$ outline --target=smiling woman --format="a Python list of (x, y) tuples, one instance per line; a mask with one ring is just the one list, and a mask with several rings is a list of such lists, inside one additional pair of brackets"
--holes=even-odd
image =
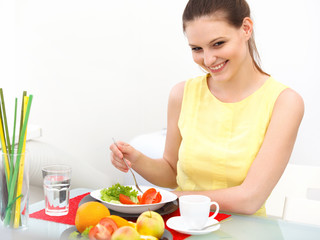
[(264, 203), (281, 176), (289, 160), (304, 111), (303, 101), (299, 94), (264, 72), (257, 63), (258, 56), (253, 37), (253, 23), (248, 5), (245, 0), (189, 0), (183, 13), (183, 28), (192, 51), (194, 62), (207, 71), (206, 75), (190, 79), (173, 87), (169, 99), (166, 144), (162, 159), (151, 159), (126, 143), (120, 142), (111, 145), (111, 160), (114, 166), (123, 171), (128, 171), (128, 167), (123, 164), (122, 158), (127, 159), (130, 166), (150, 182), (165, 187), (177, 188), (174, 192), (177, 196), (193, 194), (206, 195), (220, 204), (220, 210), (244, 214), (266, 215)]

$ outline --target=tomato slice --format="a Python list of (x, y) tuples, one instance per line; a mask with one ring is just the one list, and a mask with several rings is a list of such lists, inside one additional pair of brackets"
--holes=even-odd
[(111, 236), (118, 228), (118, 227), (116, 223), (113, 219), (109, 218), (105, 218), (107, 217), (103, 218), (99, 221), (99, 224), (105, 227), (106, 227), (107, 230), (110, 234)]
[(95, 226), (91, 228), (89, 232), (88, 236), (90, 240), (96, 240), (95, 236), (98, 232), (99, 231), (97, 227)]
[(88, 236), (90, 240), (110, 240), (112, 234), (110, 234), (109, 230), (104, 226), (98, 223), (98, 224), (90, 229)]
[(141, 201), (142, 195), (138, 195), (137, 198), (139, 203), (141, 203)]
[(144, 204), (152, 204), (153, 200), (155, 197), (157, 193), (156, 189), (154, 188), (150, 188), (145, 192), (144, 192), (141, 198), (141, 202), (139, 203)]
[(156, 196), (155, 197), (152, 202), (153, 203), (160, 203), (162, 199), (162, 194), (161, 196), (160, 192), (157, 192)]
[(119, 194), (119, 201), (123, 204), (137, 204), (131, 200), (130, 197), (127, 196), (123, 194)]

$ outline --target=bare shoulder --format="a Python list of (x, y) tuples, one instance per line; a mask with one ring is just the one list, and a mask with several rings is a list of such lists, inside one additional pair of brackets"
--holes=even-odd
[(173, 86), (173, 87), (170, 92), (169, 101), (169, 102), (177, 104), (181, 104), (183, 97), (185, 82), (181, 82), (177, 84)]
[(302, 118), (304, 114), (304, 103), (303, 99), (297, 92), (290, 88), (287, 88), (280, 94), (276, 102), (275, 107), (287, 113), (287, 114), (290, 113), (294, 115), (299, 118)]
[(170, 97), (171, 95), (174, 96), (182, 97), (183, 95), (185, 83), (185, 80), (184, 82), (180, 82), (173, 86), (172, 90), (171, 88)]

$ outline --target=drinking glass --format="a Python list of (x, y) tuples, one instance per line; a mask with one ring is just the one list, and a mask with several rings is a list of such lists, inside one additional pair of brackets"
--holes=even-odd
[(71, 174), (72, 170), (70, 166), (64, 165), (50, 165), (42, 168), (45, 205), (45, 214), (52, 216), (60, 216), (67, 215), (69, 210), (70, 185), (71, 183)]
[(16, 148), (10, 154), (8, 150), (6, 152), (1, 154), (0, 167), (0, 215), (1, 221), (3, 226), (10, 228), (17, 229), (22, 229), (27, 228), (29, 216), (29, 162), (26, 156), (28, 155), (24, 152), (19, 154)]

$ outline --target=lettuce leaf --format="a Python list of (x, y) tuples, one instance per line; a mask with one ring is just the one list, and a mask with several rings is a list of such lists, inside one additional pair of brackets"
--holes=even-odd
[(68, 239), (71, 240), (78, 239), (80, 235), (81, 234), (77, 231), (73, 231), (75, 232), (70, 233)]
[(100, 193), (101, 193), (101, 199), (104, 201), (110, 202), (113, 201), (118, 201), (119, 203), (119, 194), (123, 194), (129, 197), (130, 197), (130, 199), (136, 203), (138, 203), (137, 194), (138, 196), (138, 191), (129, 186), (124, 186), (118, 183), (111, 186), (112, 187), (102, 189)]
[(89, 233), (91, 229), (93, 226), (91, 226), (87, 227), (81, 234), (81, 237), (84, 239), (89, 239)]
[(69, 234), (68, 240), (89, 240), (89, 233), (90, 229), (94, 226), (90, 226), (88, 227), (81, 233), (77, 231), (75, 231)]

